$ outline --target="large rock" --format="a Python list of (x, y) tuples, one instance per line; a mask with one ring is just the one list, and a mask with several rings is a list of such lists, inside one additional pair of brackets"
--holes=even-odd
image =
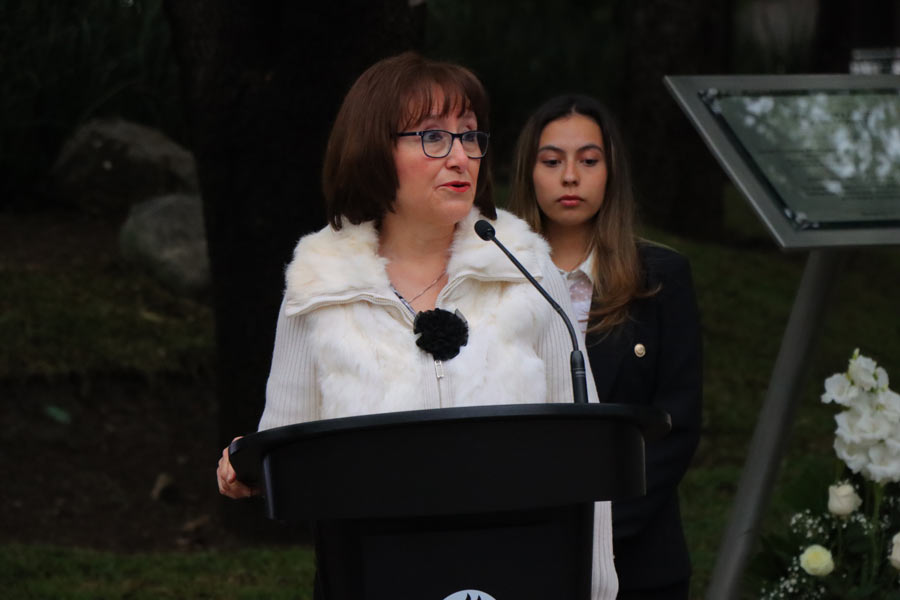
[(200, 196), (195, 195), (175, 194), (151, 199), (134, 205), (120, 232), (120, 249), (126, 259), (146, 270), (164, 285), (178, 294), (196, 297), (205, 296), (210, 284), (210, 270)]
[(125, 215), (132, 204), (149, 198), (172, 193), (199, 193), (195, 162), (192, 154), (159, 131), (120, 119), (94, 119), (79, 128), (65, 144), (51, 172), (51, 185), (53, 192), (62, 202), (74, 204), (89, 213), (104, 215)]

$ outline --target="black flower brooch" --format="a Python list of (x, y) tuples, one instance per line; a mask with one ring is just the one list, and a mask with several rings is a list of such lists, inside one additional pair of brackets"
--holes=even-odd
[(419, 347), (433, 356), (435, 360), (448, 360), (458, 355), (461, 347), (467, 344), (468, 338), (468, 328), (466, 320), (458, 310), (453, 313), (442, 309), (434, 309), (429, 311), (419, 312), (416, 316), (414, 322), (414, 334), (420, 334), (415, 342)]

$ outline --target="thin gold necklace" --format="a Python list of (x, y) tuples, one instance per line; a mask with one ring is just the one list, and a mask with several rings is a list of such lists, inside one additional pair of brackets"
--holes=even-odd
[(439, 280), (445, 275), (445, 271), (442, 271), (436, 278), (417, 294), (407, 302), (411, 303), (410, 304), (416, 300), (438, 283)]

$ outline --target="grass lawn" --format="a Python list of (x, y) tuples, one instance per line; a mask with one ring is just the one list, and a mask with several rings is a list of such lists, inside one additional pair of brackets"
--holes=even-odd
[[(754, 217), (732, 211), (733, 244), (698, 243), (652, 230), (647, 235), (684, 253), (691, 260), (702, 314), (705, 349), (705, 389), (703, 435), (698, 454), (681, 488), (684, 520), (695, 567), (692, 598), (702, 598), (711, 573), (749, 443), (805, 261), (805, 254), (782, 254), (755, 225)], [(65, 277), (49, 276), (22, 263), (0, 261), (4, 284), (0, 289), (1, 378), (52, 376), (68, 372), (132, 371), (150, 366), (154, 369), (206, 369), (211, 345), (211, 319), (207, 309), (166, 297), (153, 287), (123, 279), (113, 263), (97, 269), (73, 269)], [(312, 555), (307, 549), (258, 549), (238, 551), (192, 551), (116, 554), (59, 547), (0, 544), (0, 587), (3, 598), (311, 598)], [(854, 347), (874, 358), (900, 381), (900, 326), (896, 300), (900, 295), (900, 250), (892, 248), (854, 250), (838, 277), (814, 353), (805, 390), (764, 525), (768, 529), (784, 527), (792, 511), (818, 501), (824, 507), (827, 485), (834, 471), (832, 408), (817, 401), (826, 376), (844, 369)], [(749, 579), (747, 598), (752, 597), (759, 584)]]
[(314, 573), (312, 551), (304, 548), (287, 550), (256, 549), (226, 552), (161, 553), (124, 555), (55, 547), (7, 545), (0, 547), (0, 582), (5, 600), (45, 599), (64, 600), (109, 600), (126, 598), (130, 600), (183, 599), (250, 600), (295, 600), (299, 598), (311, 598)]

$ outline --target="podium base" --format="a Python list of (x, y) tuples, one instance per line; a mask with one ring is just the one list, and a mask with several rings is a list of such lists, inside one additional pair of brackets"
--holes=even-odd
[(590, 592), (593, 524), (593, 503), (545, 509), (429, 518), (319, 521), (315, 528), (318, 563), (316, 600), (442, 600), (462, 590), (479, 590), (499, 600), (513, 598), (518, 600), (575, 599), (588, 600)]

